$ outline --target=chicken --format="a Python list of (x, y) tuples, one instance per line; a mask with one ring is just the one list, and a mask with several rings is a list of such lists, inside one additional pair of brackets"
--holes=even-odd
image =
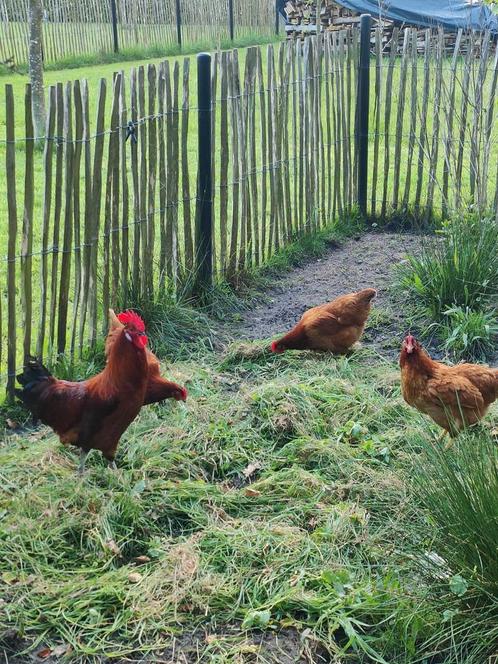
[[(186, 401), (188, 394), (186, 388), (175, 383), (162, 378), (160, 374), (160, 364), (158, 359), (150, 349), (146, 347), (146, 353), (148, 368), (148, 378), (146, 392), (143, 405), (147, 405), (159, 402), (169, 398), (173, 398), (178, 401)], [(121, 314), (117, 316), (111, 308), (109, 311), (109, 333), (106, 342), (106, 354), (108, 353), (116, 335), (123, 326), (123, 322), (120, 321)]]
[(16, 391), (17, 395), (33, 414), (33, 416), (49, 426), (58, 434), (62, 443), (75, 445), (81, 449), (79, 471), (83, 473), (86, 457), (91, 449), (100, 450), (112, 468), (116, 467), (114, 461), (119, 441), (122, 435), (138, 414), (144, 402), (148, 378), (145, 326), (141, 318), (133, 312), (126, 312), (121, 315), (123, 327), (117, 331), (110, 347), (105, 368), (101, 373), (80, 383), (56, 379), (36, 358), (31, 358), (17, 378), (23, 389)]
[(403, 341), (400, 357), (402, 392), (405, 402), (428, 415), (441, 427), (453, 437), (461, 430), (477, 422), (484, 417), (491, 403), (495, 401), (498, 395), (498, 370), (468, 363), (451, 366), (432, 360), (413, 336), (409, 334)]
[(346, 353), (361, 338), (371, 307), (371, 300), (376, 296), (376, 291), (370, 287), (358, 292), (341, 296), (329, 303), (314, 307), (305, 312), (301, 319), (293, 329), (280, 339), (272, 343), (271, 350), (277, 353), (281, 353), (288, 349), (312, 349), (330, 351), (337, 353)]

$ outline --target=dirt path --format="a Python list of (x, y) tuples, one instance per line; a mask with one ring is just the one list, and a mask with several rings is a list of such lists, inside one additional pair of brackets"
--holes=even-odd
[(378, 291), (371, 323), (365, 334), (364, 341), (371, 343), (383, 354), (394, 356), (399, 348), (400, 338), (406, 327), (403, 309), (403, 296), (392, 288), (394, 281), (393, 267), (405, 259), (407, 252), (417, 252), (421, 245), (422, 237), (410, 234), (382, 233), (368, 233), (357, 238), (345, 241), (341, 246), (333, 248), (323, 257), (293, 270), (276, 282), (273, 288), (265, 293), (264, 301), (245, 313), (236, 331), (238, 337), (251, 340), (266, 338), (285, 331), (295, 324), (306, 309), (333, 299), (341, 294), (373, 286)]

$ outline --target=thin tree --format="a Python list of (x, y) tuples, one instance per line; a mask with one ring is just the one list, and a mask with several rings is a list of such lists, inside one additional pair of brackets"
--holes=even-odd
[(29, 41), (29, 73), (32, 90), (32, 107), (35, 138), (39, 138), (43, 136), (45, 132), (45, 102), (43, 72), (42, 39), (43, 0), (29, 0), (29, 26), (30, 30)]

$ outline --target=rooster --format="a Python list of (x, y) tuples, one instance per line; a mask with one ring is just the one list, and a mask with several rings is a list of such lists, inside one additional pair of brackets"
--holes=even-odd
[(280, 339), (272, 343), (271, 350), (276, 353), (281, 353), (288, 349), (310, 349), (330, 351), (337, 353), (346, 353), (361, 338), (371, 307), (371, 300), (376, 296), (376, 290), (368, 288), (357, 292), (339, 297), (329, 303), (314, 307), (305, 312), (301, 319), (293, 329)]
[[(168, 398), (172, 398), (178, 401), (186, 401), (188, 394), (186, 388), (165, 379), (160, 376), (160, 364), (158, 359), (150, 349), (146, 347), (146, 353), (148, 368), (148, 378), (146, 391), (144, 401), (144, 405), (160, 402)], [(109, 333), (106, 342), (106, 355), (113, 344), (116, 336), (123, 327), (125, 321), (122, 318), (127, 314), (119, 314), (117, 317), (114, 311), (110, 308), (109, 313)]]
[(121, 436), (138, 414), (144, 402), (148, 378), (145, 326), (141, 318), (132, 311), (121, 313), (122, 328), (116, 332), (108, 353), (106, 365), (103, 371), (90, 379), (80, 382), (73, 382), (57, 379), (35, 358), (30, 358), (17, 380), (23, 387), (15, 393), (32, 413), (34, 417), (51, 427), (58, 435), (63, 444), (80, 447), (79, 473), (83, 473), (87, 455), (91, 449), (100, 450), (112, 469), (116, 468), (114, 459)]
[(484, 417), (490, 405), (498, 398), (498, 370), (479, 365), (465, 363), (453, 366), (449, 366), (431, 359), (415, 338), (410, 333), (403, 341), (400, 357), (402, 392), (404, 398), (407, 403), (432, 418), (444, 430), (443, 437), (447, 433), (454, 437), (463, 429), (476, 423)]

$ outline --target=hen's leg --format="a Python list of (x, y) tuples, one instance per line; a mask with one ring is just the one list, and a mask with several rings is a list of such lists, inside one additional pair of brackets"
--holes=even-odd
[(117, 468), (117, 466), (114, 460), (108, 460), (108, 466), (111, 470), (115, 471), (119, 470)]
[(85, 468), (85, 464), (87, 456), (89, 452), (89, 450), (87, 450), (81, 449), (80, 452), (78, 469), (78, 473), (80, 476), (84, 474)]

